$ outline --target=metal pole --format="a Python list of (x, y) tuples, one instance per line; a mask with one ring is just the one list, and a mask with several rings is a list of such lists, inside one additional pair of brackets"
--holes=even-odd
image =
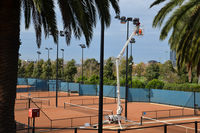
[(63, 77), (63, 81), (64, 79), (64, 50), (63, 48), (62, 55), (63, 60), (62, 65), (63, 65), (62, 67)]
[(198, 115), (196, 113), (196, 92), (194, 90), (193, 94), (194, 92), (194, 115)]
[(32, 133), (35, 133), (35, 117), (33, 117), (33, 124)]
[(167, 133), (167, 125), (165, 123), (164, 128), (164, 133)]
[(48, 51), (48, 61), (49, 59), (49, 50), (51, 49), (47, 49)]
[[(126, 86), (125, 91), (125, 119), (127, 119), (127, 109), (128, 95), (128, 47), (127, 45), (126, 52), (126, 79), (125, 88)], [(127, 41), (129, 37), (128, 38), (129, 34), (129, 21), (127, 21)]]
[(103, 74), (104, 58), (104, 21), (102, 17), (101, 22), (101, 37), (100, 52), (100, 76), (99, 91), (99, 111), (98, 122), (99, 124), (98, 133), (102, 133), (102, 125), (103, 127), (102, 123), (103, 117), (102, 119), (103, 113)]
[(57, 45), (57, 54), (56, 67), (56, 107), (58, 107), (58, 43)]
[(82, 85), (83, 83), (83, 46), (82, 48)]
[(198, 133), (198, 124), (196, 120), (195, 123), (195, 133)]
[(133, 63), (132, 50), (132, 42), (131, 45), (131, 60), (132, 58), (131, 63), (131, 70), (130, 74), (131, 82), (131, 89), (132, 87), (132, 67)]

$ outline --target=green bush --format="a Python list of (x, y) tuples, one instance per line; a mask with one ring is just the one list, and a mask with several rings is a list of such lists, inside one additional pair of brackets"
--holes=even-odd
[(116, 86), (117, 82), (117, 80), (109, 80), (111, 79), (104, 78), (104, 85), (112, 85)]
[(200, 91), (200, 85), (196, 84), (192, 84), (187, 83), (183, 84), (165, 84), (163, 88), (163, 89), (170, 90), (185, 91)]
[(147, 85), (146, 84), (146, 88), (153, 89), (162, 89), (164, 85), (164, 82), (157, 79), (152, 79), (154, 80), (149, 81)]
[[(139, 80), (133, 80), (132, 83), (132, 87), (130, 88), (145, 88), (145, 86), (144, 82), (143, 82)], [(129, 82), (129, 84), (130, 84), (130, 83)]]

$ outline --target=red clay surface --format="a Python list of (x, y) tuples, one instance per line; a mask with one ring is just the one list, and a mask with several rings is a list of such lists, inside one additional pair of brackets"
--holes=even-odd
[[(35, 104), (31, 102), (31, 108), (41, 107), (40, 117), (36, 119), (36, 127), (57, 128), (79, 127), (85, 125), (85, 123), (89, 123), (96, 124), (98, 121), (98, 111), (91, 111), (84, 109), (84, 110), (68, 108), (64, 109), (64, 102), (70, 102), (75, 99), (98, 99), (98, 96), (77, 96), (77, 94), (73, 94), (69, 97), (58, 97), (58, 108), (55, 107), (55, 97), (41, 98), (44, 100), (36, 99), (32, 100), (37, 103)], [(182, 108), (180, 107), (166, 105), (150, 103), (138, 102), (128, 102), (128, 119), (139, 123), (142, 115), (143, 110), (144, 111), (148, 113), (144, 116), (151, 117), (155, 116), (155, 114), (147, 112), (148, 111), (157, 110), (180, 109)], [(22, 123), (28, 125), (28, 105), (27, 100), (16, 100), (15, 114), (15, 118), (17, 122)], [(184, 117), (179, 118), (162, 119), (163, 122), (159, 123), (150, 121), (144, 121), (142, 126), (146, 126), (161, 125), (167, 123), (167, 124), (187, 122), (194, 121), (200, 121), (199, 117)], [(190, 133), (194, 132), (194, 124), (187, 124), (180, 126), (171, 126), (167, 128), (169, 133), (183, 133), (185, 132)], [(158, 127), (156, 128), (149, 128), (145, 129), (129, 130), (123, 131), (123, 133), (164, 133), (164, 127)], [(42, 92), (38, 93), (34, 92), (29, 96), (34, 97), (43, 96), (41, 97), (50, 96), (55, 96), (55, 92)], [(113, 110), (114, 114), (116, 113), (117, 104), (115, 103), (113, 104), (104, 104), (103, 110)], [(74, 130), (54, 130), (46, 131), (46, 130), (42, 132), (61, 133), (74, 133)], [(122, 126), (128, 128), (132, 128), (143, 127), (132, 123), (122, 123)], [(104, 129), (116, 129), (120, 127), (117, 125), (108, 125), (104, 125)], [(78, 130), (78, 133), (96, 133), (99, 131), (93, 130)], [(193, 114), (193, 109), (184, 108), (184, 114)], [(161, 113), (157, 113), (158, 117), (167, 116), (169, 112), (164, 111)], [(17, 93), (17, 99), (23, 98), (20, 95), (28, 96), (28, 93)], [(175, 116), (182, 113), (181, 111), (172, 111), (170, 114)], [(98, 104), (94, 105), (83, 105), (85, 106), (99, 109), (98, 108)], [(68, 96), (68, 93), (62, 92), (57, 95), (62, 96)], [(115, 101), (115, 99), (109, 98), (104, 98), (104, 100), (108, 100)], [(118, 131), (103, 131), (106, 133), (113, 133)], [(92, 102), (89, 100), (83, 101), (89, 104)], [(45, 101), (50, 101), (50, 106), (49, 104)], [(79, 104), (78, 102), (73, 104)], [(124, 103), (122, 106), (124, 107)]]

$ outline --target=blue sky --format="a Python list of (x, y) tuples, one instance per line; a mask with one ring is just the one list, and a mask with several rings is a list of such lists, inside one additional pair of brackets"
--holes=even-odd
[[(161, 7), (161, 6), (154, 7), (150, 9), (149, 7), (153, 0), (120, 0), (120, 4), (119, 2), (121, 12), (121, 16), (133, 17), (136, 18), (136, 17), (140, 18), (140, 22), (144, 29), (144, 36), (140, 37), (135, 37), (136, 42), (133, 46), (133, 52), (132, 50), (134, 61), (135, 63), (146, 62), (150, 60), (155, 60), (163, 62), (169, 59), (169, 53), (170, 49), (168, 44), (168, 40), (161, 41), (159, 40), (160, 28), (152, 28), (153, 19), (156, 14)], [(109, 28), (105, 30), (105, 42), (104, 59), (108, 59), (110, 57), (117, 57), (126, 41), (126, 24), (120, 24), (119, 20), (114, 19), (115, 14), (111, 8), (112, 21)], [(20, 48), (21, 57), (20, 58), (24, 60), (37, 60), (37, 53), (38, 49), (36, 43), (35, 34), (33, 28), (31, 27), (26, 31), (24, 27), (23, 17), (21, 23), (21, 40), (22, 44)], [(79, 45), (81, 43), (85, 43), (84, 37), (80, 40), (76, 40), (72, 37), (70, 46), (67, 46), (64, 38), (59, 38), (59, 56), (61, 59), (62, 55), (60, 50), (61, 48), (65, 49), (64, 57), (65, 55), (65, 61), (68, 61), (74, 58), (78, 64), (81, 64), (81, 49)], [(96, 28), (94, 29), (94, 33), (92, 41), (89, 48), (84, 49), (84, 59), (93, 58), (99, 60), (100, 50), (100, 24), (98, 23)], [(45, 60), (47, 59), (47, 50), (45, 50), (45, 47), (50, 47), (54, 49), (50, 53), (50, 58), (55, 61), (56, 57), (56, 46), (53, 42), (52, 37), (46, 39), (42, 38), (42, 44), (39, 50), (43, 54), (39, 57)], [(56, 10), (57, 16), (57, 22), (59, 30), (62, 30), (62, 23), (60, 14), (57, 8)], [(134, 27), (132, 23), (130, 23), (130, 35)]]

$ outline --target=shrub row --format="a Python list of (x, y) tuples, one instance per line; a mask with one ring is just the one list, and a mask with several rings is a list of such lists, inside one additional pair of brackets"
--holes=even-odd
[(173, 84), (168, 83), (164, 83), (164, 82), (157, 79), (154, 79), (152, 80), (147, 83), (143, 82), (139, 80), (134, 80), (132, 83), (132, 88), (145, 88), (150, 89), (148, 88), (153, 89), (163, 89), (170, 90), (185, 91), (195, 91), (200, 92), (200, 85), (196, 84), (187, 83), (183, 84), (177, 84), (173, 83)]

